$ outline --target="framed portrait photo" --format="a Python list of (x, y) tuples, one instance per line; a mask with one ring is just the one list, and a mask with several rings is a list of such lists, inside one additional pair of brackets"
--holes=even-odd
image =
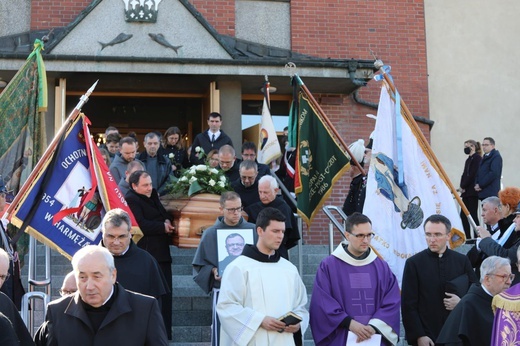
[(222, 276), (225, 268), (230, 263), (235, 259), (242, 254), (245, 244), (254, 244), (253, 229), (217, 229), (217, 237), (218, 257), (219, 263), (218, 268), (219, 276)]

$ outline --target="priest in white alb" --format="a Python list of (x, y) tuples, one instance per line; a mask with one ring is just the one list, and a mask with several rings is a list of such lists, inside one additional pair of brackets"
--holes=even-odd
[[(217, 310), (221, 323), (221, 345), (255, 345), (259, 346), (278, 345), (303, 345), (303, 336), (308, 325), (309, 314), (305, 307), (307, 300), (307, 293), (304, 285), (295, 266), (285, 259), (281, 257), (278, 251), (283, 239), (285, 228), (285, 215), (278, 210), (268, 207), (259, 212), (256, 222), (258, 241), (256, 246), (246, 245), (241, 255), (228, 266), (223, 274)], [(290, 312), (299, 316), (301, 321), (287, 324), (279, 319)]]

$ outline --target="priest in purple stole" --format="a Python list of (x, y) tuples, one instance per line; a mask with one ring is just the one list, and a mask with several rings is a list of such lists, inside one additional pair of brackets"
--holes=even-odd
[[(494, 345), (520, 345), (520, 284), (517, 284), (497, 295), (493, 299), (492, 306), (495, 313), (492, 333), (491, 344)], [(520, 247), (517, 250), (517, 262), (516, 264), (520, 271)]]
[(333, 345), (345, 345), (349, 330), (356, 335), (358, 341), (367, 340), (375, 334), (381, 334), (381, 345), (397, 345), (400, 325), (400, 294), (397, 279), (391, 271), (387, 263), (380, 259), (370, 247), (370, 242), (373, 236), (370, 219), (364, 215), (356, 212), (347, 219), (346, 228), (346, 236), (349, 243), (341, 243), (335, 251), (321, 262), (316, 275), (310, 306), (310, 325), (316, 346)]

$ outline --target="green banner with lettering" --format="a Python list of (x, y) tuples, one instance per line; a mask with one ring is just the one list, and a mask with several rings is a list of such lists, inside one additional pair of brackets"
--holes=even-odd
[(303, 91), (300, 89), (299, 98), (298, 125), (298, 135), (297, 139), (298, 149), (297, 174), (295, 188), (297, 199), (298, 212), (309, 226), (317, 212), (322, 206), (331, 193), (334, 184), (350, 167), (350, 160), (338, 144), (317, 111)]
[(35, 40), (34, 49), (25, 62), (0, 95), (0, 178), (6, 187), (8, 202), (16, 195), (33, 168), (44, 149), (45, 135), (45, 125), (42, 112), (46, 111), (47, 105), (47, 85), (45, 68), (41, 54), (43, 43), (39, 40)]

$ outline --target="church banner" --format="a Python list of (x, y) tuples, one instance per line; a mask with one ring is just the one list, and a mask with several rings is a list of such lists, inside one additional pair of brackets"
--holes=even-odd
[(364, 212), (371, 220), (373, 229), (376, 235), (372, 241), (372, 245), (383, 259), (387, 262), (401, 284), (402, 275), (406, 259), (427, 247), (423, 226), (424, 220), (432, 214), (442, 214), (450, 220), (454, 228), (460, 230), (462, 226), (457, 208), (449, 189), (410, 127), (407, 118), (402, 115), (400, 106), (396, 109), (396, 103), (400, 105), (400, 98), (398, 93), (391, 98), (386, 84), (382, 86), (375, 129), (370, 167), (368, 174)]
[(87, 245), (100, 243), (101, 237), (101, 221), (106, 211), (115, 208), (122, 208), (132, 216), (134, 239), (142, 237), (142, 232), (135, 228), (137, 224), (127, 204), (91, 136), (88, 127), (90, 123), (86, 115), (80, 114), (72, 123), (59, 142), (53, 154), (48, 156), (39, 173), (30, 181), (26, 181), (29, 185), (9, 215), (12, 223), (70, 259), (76, 251)]
[(350, 167), (349, 158), (344, 152), (331, 134), (326, 125), (304, 91), (300, 89), (299, 98), (298, 116), (292, 118), (298, 122), (297, 129), (297, 153), (295, 180), (295, 191), (297, 195), (297, 205), (298, 213), (309, 226), (316, 213), (322, 206), (331, 193), (334, 184)]
[(268, 87), (268, 82), (264, 87), (266, 91), (263, 102), (261, 125), (261, 132), (259, 137), (260, 141), (258, 148), (258, 162), (261, 163), (268, 164), (278, 158), (282, 155), (280, 146), (274, 125), (269, 108), (268, 95), (269, 94)]
[(29, 56), (24, 64), (5, 88), (0, 96), (0, 127), (1, 131), (0, 142), (0, 176), (7, 189), (6, 201), (11, 202), (30, 173), (44, 148), (45, 136), (45, 124), (42, 120), (43, 115), (39, 112), (46, 112), (47, 104), (46, 73), (41, 54), (43, 43), (36, 39), (33, 52)]

